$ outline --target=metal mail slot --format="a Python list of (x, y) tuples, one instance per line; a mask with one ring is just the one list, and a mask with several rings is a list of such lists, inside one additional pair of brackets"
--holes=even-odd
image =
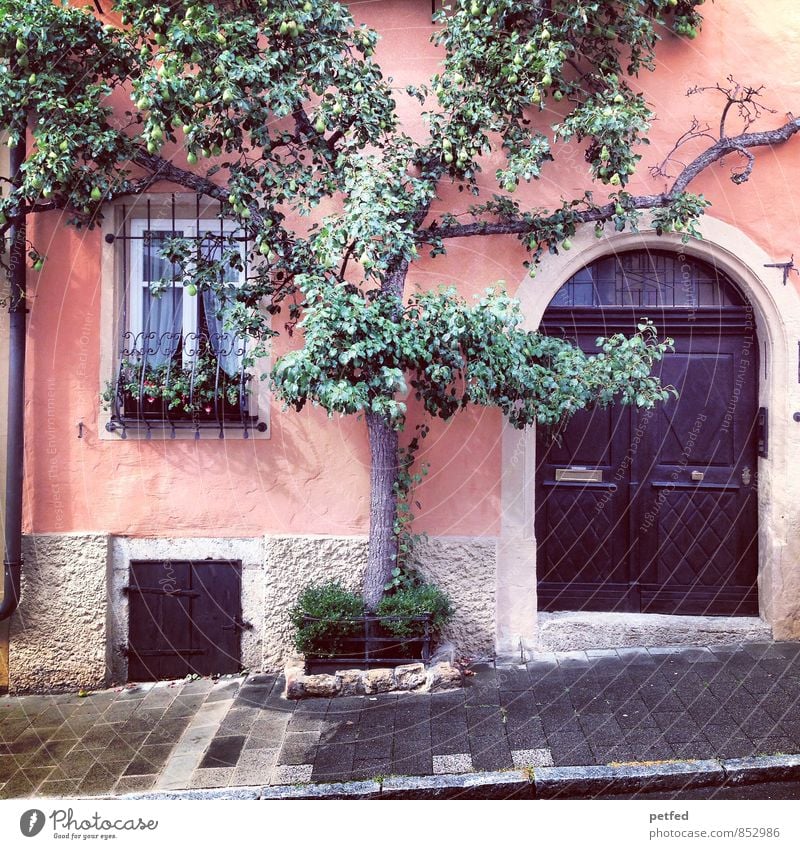
[(559, 468), (555, 469), (555, 477), (556, 481), (589, 482), (602, 482), (603, 478), (603, 471), (600, 469)]

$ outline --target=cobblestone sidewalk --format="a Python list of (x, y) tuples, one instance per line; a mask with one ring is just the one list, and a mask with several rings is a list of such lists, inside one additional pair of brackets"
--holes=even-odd
[(354, 781), (389, 776), (426, 776), (544, 766), (581, 766), (800, 753), (800, 643), (753, 643), (711, 648), (630, 649), (541, 655), (525, 666), (482, 666), (461, 691), (428, 695), (407, 694), (307, 700), (296, 704), (282, 698), (283, 679), (271, 675), (166, 683), (93, 693), (83, 699), (74, 694), (0, 698), (0, 797), (100, 795), (159, 790)]

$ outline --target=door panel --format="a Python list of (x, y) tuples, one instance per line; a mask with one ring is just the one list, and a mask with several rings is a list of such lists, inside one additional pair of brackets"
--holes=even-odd
[[(537, 504), (536, 523), (540, 608), (552, 610), (623, 610), (681, 614), (749, 615), (757, 612), (757, 461), (755, 445), (757, 350), (743, 310), (728, 309), (723, 323), (709, 315), (692, 327), (684, 313), (661, 313), (658, 330), (674, 339), (675, 349), (656, 369), (664, 385), (673, 385), (680, 395), (650, 411), (619, 406), (577, 415), (567, 427), (561, 445), (554, 444), (543, 431), (537, 438)], [(573, 312), (570, 334), (586, 352), (596, 351), (597, 318), (587, 316), (584, 330)], [(603, 333), (631, 332), (630, 321), (603, 315)], [(570, 482), (558, 479), (558, 469), (575, 469)], [(600, 479), (576, 483), (574, 476), (590, 476)], [(552, 333), (545, 320), (542, 330)]]
[(228, 561), (133, 561), (130, 568), (129, 597), (129, 681), (147, 681), (180, 678), (192, 673), (202, 675), (234, 673), (240, 671), (241, 585), (241, 563)]

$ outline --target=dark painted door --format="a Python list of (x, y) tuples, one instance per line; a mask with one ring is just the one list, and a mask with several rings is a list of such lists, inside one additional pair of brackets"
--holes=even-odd
[(133, 561), (130, 568), (129, 601), (129, 681), (160, 680), (183, 677), (192, 673), (202, 675), (234, 673), (240, 671), (241, 591), (241, 563), (229, 561)]
[[(537, 566), (541, 610), (633, 611), (680, 614), (747, 615), (757, 613), (757, 523), (756, 438), (758, 354), (750, 315), (745, 308), (713, 312), (660, 311), (656, 321), (660, 332), (675, 339), (675, 353), (669, 354), (658, 369), (663, 383), (675, 386), (680, 396), (648, 412), (620, 406), (583, 412), (574, 417), (557, 443), (544, 431), (537, 440)], [(596, 351), (595, 338), (619, 330), (632, 333), (635, 320), (630, 310), (608, 310), (598, 313), (549, 309), (542, 326), (546, 333), (566, 333), (588, 352)]]

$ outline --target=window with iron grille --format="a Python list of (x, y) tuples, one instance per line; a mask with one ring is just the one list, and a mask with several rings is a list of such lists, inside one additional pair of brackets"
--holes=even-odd
[[(220, 437), (233, 430), (247, 437), (253, 428), (263, 432), (267, 425), (258, 421), (251, 339), (237, 330), (230, 318), (236, 301), (236, 291), (245, 279), (248, 235), (231, 222), (199, 215), (179, 218), (173, 205), (170, 217), (152, 216), (149, 201), (143, 218), (124, 215), (122, 227), (112, 238), (121, 253), (123, 294), (119, 299), (120, 337), (114, 377), (105, 395), (112, 412), (107, 428), (125, 437), (132, 427), (148, 436), (155, 430), (173, 435), (190, 429), (197, 438), (203, 430), (217, 430)], [(214, 289), (190, 283), (197, 268), (208, 269), (207, 260), (213, 261)]]

